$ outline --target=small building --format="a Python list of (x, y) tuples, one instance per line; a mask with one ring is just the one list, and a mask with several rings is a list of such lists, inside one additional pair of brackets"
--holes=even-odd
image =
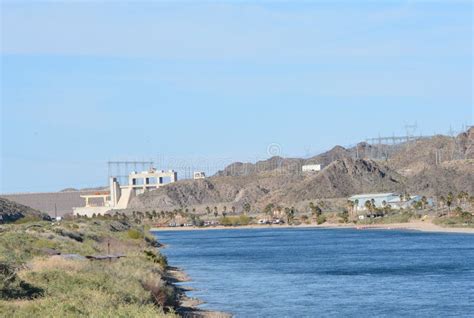
[(392, 209), (398, 210), (398, 209), (411, 207), (414, 203), (420, 201), (421, 197), (417, 195), (413, 196), (410, 196), (410, 198), (401, 198), (400, 194), (396, 193), (377, 193), (373, 194), (364, 194), (354, 195), (348, 199), (358, 205), (354, 207), (356, 211), (367, 211), (366, 201), (373, 202), (376, 208), (383, 208), (388, 206)]
[(157, 170), (153, 168), (147, 171), (137, 172), (133, 171), (128, 175), (128, 185), (120, 185), (117, 178), (111, 177), (109, 181), (110, 192), (97, 193), (90, 195), (84, 195), (80, 196), (85, 200), (85, 206), (81, 207), (73, 208), (74, 215), (91, 217), (94, 215), (103, 215), (112, 210), (117, 209), (124, 209), (128, 208), (129, 203), (132, 198), (145, 192), (157, 189), (160, 187), (177, 181), (177, 172), (171, 170), (169, 171)]
[(302, 168), (302, 172), (317, 172), (321, 171), (322, 167), (322, 165), (320, 164), (312, 164), (310, 165), (303, 165)]
[(193, 173), (193, 178), (194, 180), (205, 179), (206, 177), (205, 172), (197, 171)]

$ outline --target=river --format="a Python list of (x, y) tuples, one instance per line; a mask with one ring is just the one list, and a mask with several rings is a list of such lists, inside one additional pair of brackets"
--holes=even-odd
[(168, 247), (162, 250), (172, 265), (182, 268), (192, 279), (187, 285), (196, 289), (188, 295), (206, 301), (203, 308), (229, 312), (238, 317), (467, 317), (474, 316), (474, 235), (467, 234), (425, 233), (410, 231), (338, 229), (290, 229), (252, 229), (155, 232), (156, 237)]

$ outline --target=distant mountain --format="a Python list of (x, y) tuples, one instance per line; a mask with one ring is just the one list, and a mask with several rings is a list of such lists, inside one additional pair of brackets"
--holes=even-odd
[[(310, 158), (284, 158), (276, 156), (256, 163), (233, 163), (215, 175), (203, 180), (183, 180), (140, 195), (131, 200), (131, 210), (162, 210), (186, 207), (197, 207), (201, 210), (206, 207), (227, 206), (229, 210), (234, 206), (239, 209), (246, 203), (250, 203), (252, 207), (261, 208), (270, 203), (286, 205), (307, 205), (307, 201), (321, 199), (336, 199), (343, 203), (349, 195), (367, 192), (406, 192), (434, 196), (444, 195), (451, 191), (455, 192), (466, 191), (474, 195), (474, 127), (456, 137), (444, 136), (435, 136), (392, 145), (360, 143), (353, 147), (336, 146), (326, 152)], [(3, 195), (3, 197), (52, 214), (63, 215), (72, 212), (72, 206), (82, 206), (84, 202), (80, 195), (87, 192), (70, 188), (59, 193)], [(317, 173), (301, 173), (304, 164), (323, 164), (323, 170)], [(93, 193), (105, 188), (89, 188), (87, 193)]]
[(341, 160), (350, 158), (355, 159), (366, 159), (370, 158), (372, 154), (378, 151), (381, 152), (389, 150), (393, 153), (394, 146), (383, 145), (383, 149), (379, 146), (375, 145), (375, 146), (362, 142), (351, 148), (345, 148), (339, 145), (326, 152), (307, 159), (293, 158), (284, 158), (276, 156), (256, 163), (255, 164), (238, 162), (232, 164), (216, 174), (218, 176), (244, 176), (267, 172), (288, 173), (292, 174), (301, 172), (302, 165), (320, 164), (324, 167), (337, 160)]
[(0, 223), (7, 223), (14, 222), (20, 219), (25, 218), (43, 220), (50, 220), (49, 216), (39, 211), (23, 205), (17, 203), (4, 198), (0, 198)]
[(216, 175), (219, 176), (244, 176), (251, 175), (273, 171), (292, 173), (296, 172), (300, 170), (305, 161), (304, 159), (290, 158), (283, 158), (278, 156), (274, 156), (266, 160), (257, 162), (256, 164), (237, 162), (232, 164), (228, 166), (223, 170), (218, 172)]
[[(168, 185), (157, 190), (143, 194), (133, 199), (131, 203), (131, 209), (169, 209), (183, 207), (222, 205), (240, 207), (247, 202), (256, 207), (262, 207), (269, 203), (292, 205), (309, 200), (335, 198), (346, 198), (351, 195), (366, 192), (403, 192), (418, 193), (430, 196), (445, 194), (450, 191), (455, 192), (466, 191), (474, 194), (474, 129), (472, 128), (456, 137), (440, 136), (415, 140), (400, 144), (391, 145), (360, 143), (350, 148), (337, 146), (326, 152), (308, 159), (274, 157), (255, 163), (233, 163), (212, 177), (204, 180), (187, 180)], [(301, 167), (306, 164), (323, 164), (323, 170), (318, 173), (301, 174)]]
[(300, 174), (291, 174), (285, 173), (279, 174), (262, 172), (252, 175), (231, 177), (227, 176), (218, 176), (203, 180), (191, 181), (184, 181), (168, 185), (152, 192), (148, 192), (133, 199), (131, 203), (131, 209), (168, 208), (201, 205), (213, 205), (227, 202), (231, 206), (241, 207), (246, 203), (261, 207), (269, 203), (285, 203), (292, 204), (300, 201), (318, 198), (339, 198), (363, 191), (373, 192), (379, 189), (394, 191), (403, 189), (404, 177), (391, 170), (386, 166), (370, 160), (346, 158), (334, 161), (318, 173)]

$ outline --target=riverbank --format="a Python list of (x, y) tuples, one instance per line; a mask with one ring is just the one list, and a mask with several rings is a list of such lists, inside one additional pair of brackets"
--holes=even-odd
[(162, 245), (141, 226), (126, 221), (80, 219), (76, 220), (52, 223), (42, 221), (28, 222), (20, 224), (8, 224), (0, 226), (0, 317), (42, 316), (67, 317), (71, 316), (172, 317), (229, 317), (222, 315), (202, 314), (195, 303), (183, 296), (184, 292), (176, 283), (183, 280), (184, 276), (175, 274), (173, 268), (169, 266), (166, 258), (157, 249)]
[(245, 229), (262, 229), (269, 228), (273, 229), (284, 228), (318, 228), (323, 229), (328, 228), (337, 229), (348, 228), (362, 230), (373, 230), (377, 229), (382, 230), (411, 230), (425, 232), (459, 233), (474, 234), (474, 228), (444, 227), (434, 224), (429, 221), (413, 221), (411, 222), (403, 223), (381, 224), (369, 224), (365, 225), (349, 224), (342, 224), (326, 223), (321, 225), (313, 224), (290, 225), (286, 224), (282, 225), (256, 225), (234, 226), (224, 226), (202, 227), (167, 227), (153, 228), (149, 231), (155, 232), (164, 231), (188, 231), (211, 230), (222, 230)]
[(172, 283), (173, 283), (175, 287), (178, 294), (178, 300), (181, 305), (177, 308), (177, 312), (181, 317), (192, 318), (229, 318), (233, 316), (227, 313), (217, 311), (205, 310), (198, 307), (204, 303), (202, 300), (196, 298), (192, 298), (187, 295), (187, 292), (192, 291), (193, 289), (182, 284), (191, 281), (190, 277), (181, 269), (174, 267), (169, 267), (167, 271), (167, 280)]
[[(403, 316), (408, 312), (419, 312), (422, 317), (451, 316), (469, 316), (470, 287), (474, 275), (470, 261), (474, 255), (474, 236), (469, 234), (441, 234), (410, 231), (368, 230), (332, 230), (295, 228), (289, 229), (200, 231), (162, 232), (154, 233), (167, 248), (162, 250), (171, 263), (179, 264), (191, 277), (193, 290), (189, 295), (206, 301), (205, 309), (212, 308), (232, 313), (237, 317), (291, 317), (336, 316), (359, 317)], [(381, 303), (385, 306), (373, 306)]]

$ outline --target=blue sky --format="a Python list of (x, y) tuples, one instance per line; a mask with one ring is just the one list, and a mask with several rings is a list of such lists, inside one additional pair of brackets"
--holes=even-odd
[(232, 160), (251, 161), (267, 158), (269, 145), (276, 144), (280, 154), (286, 156), (308, 156), (338, 145), (351, 145), (370, 136), (404, 134), (404, 125), (418, 122), (417, 134), (446, 133), (450, 126), (458, 130), (473, 120), (472, 83), (472, 44), (473, 38), (472, 5), (470, 1), (383, 1), (249, 2), (113, 2), (1, 2), (1, 98), (2, 118), (1, 192), (50, 191), (68, 187), (84, 187), (104, 184), (107, 174), (105, 162), (111, 160), (167, 158), (165, 166), (219, 167)]

